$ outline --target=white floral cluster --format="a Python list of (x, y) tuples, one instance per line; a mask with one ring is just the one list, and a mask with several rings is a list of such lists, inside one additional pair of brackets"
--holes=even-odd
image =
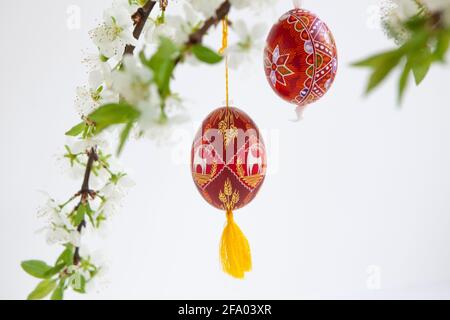
[[(123, 55), (127, 45), (156, 48), (162, 35), (180, 41), (187, 41), (188, 34), (197, 26), (200, 20), (196, 21), (196, 25), (190, 25), (192, 20), (179, 17), (166, 17), (163, 25), (161, 17), (154, 19), (150, 18), (145, 27), (144, 32), (146, 36), (141, 39), (140, 43), (133, 36), (134, 25), (131, 17), (145, 1), (138, 4), (137, 1), (115, 0), (111, 8), (107, 9), (104, 14), (104, 22), (89, 33), (94, 43), (98, 48), (99, 54), (90, 56), (86, 61), (90, 68), (89, 79), (89, 85), (77, 88), (76, 108), (82, 116), (86, 116), (102, 105), (109, 103), (118, 103), (120, 97), (140, 111), (140, 115), (137, 129), (138, 133), (157, 140), (161, 137), (170, 136), (172, 127), (188, 119), (184, 114), (184, 110), (181, 106), (181, 101), (176, 94), (172, 94), (163, 101), (154, 82), (154, 75), (150, 69), (143, 66), (138, 55)], [(163, 103), (165, 108), (161, 108)]]
[[(68, 170), (70, 176), (78, 181), (83, 177), (86, 167), (88, 159), (87, 152), (93, 147), (97, 148), (98, 160), (93, 165), (89, 182), (89, 187), (94, 193), (89, 200), (89, 212), (85, 213), (90, 229), (98, 229), (103, 227), (107, 219), (116, 213), (120, 210), (122, 200), (134, 183), (123, 171), (120, 164), (110, 154), (105, 152), (107, 143), (106, 140), (94, 139), (78, 140), (70, 146), (66, 144), (66, 153), (59, 159)], [(81, 234), (77, 230), (78, 225), (75, 223), (77, 212), (77, 204), (80, 200), (78, 195), (61, 204), (57, 202), (48, 195), (45, 205), (40, 208), (37, 215), (47, 219), (48, 225), (44, 228), (47, 232), (46, 236), (48, 244), (65, 244), (69, 243), (76, 247), (81, 245)], [(98, 148), (99, 144), (103, 146), (103, 149)]]
[[(199, 28), (204, 20), (213, 16), (224, 0), (186, 0), (181, 2), (182, 11), (180, 15), (165, 14), (151, 19), (145, 24), (144, 35), (139, 42), (133, 37), (133, 23), (131, 16), (139, 7), (136, 1), (120, 0), (115, 0), (111, 8), (105, 10), (103, 23), (90, 32), (92, 40), (99, 50), (99, 54), (89, 56), (86, 61), (90, 67), (90, 71), (88, 84), (77, 89), (76, 107), (81, 116), (86, 116), (102, 105), (109, 103), (117, 103), (121, 97), (140, 111), (140, 116), (136, 128), (139, 134), (161, 142), (169, 142), (174, 129), (189, 119), (178, 95), (172, 94), (163, 100), (154, 82), (154, 75), (150, 69), (142, 65), (138, 55), (131, 55), (123, 56), (126, 45), (130, 44), (144, 49), (147, 54), (158, 47), (160, 39), (164, 37), (169, 38), (176, 45), (180, 47), (189, 40), (189, 35)], [(230, 45), (226, 52), (229, 57), (230, 67), (236, 68), (242, 63), (250, 60), (252, 54), (260, 51), (263, 45), (262, 39), (265, 29), (262, 23), (249, 28), (242, 19), (231, 23), (237, 37), (236, 43)], [(254, 0), (250, 1), (230, 0), (232, 7), (237, 9), (260, 8), (274, 3), (274, 0)], [(188, 56), (186, 61), (196, 63), (195, 58)]]
[(384, 30), (387, 36), (392, 39), (398, 44), (402, 44), (410, 38), (410, 31), (404, 26), (406, 22), (413, 17), (421, 13), (422, 10), (429, 13), (442, 12), (442, 21), (446, 26), (450, 26), (450, 0), (382, 0), (379, 4), (381, 22)]
[[(252, 55), (259, 53), (263, 47), (263, 36), (266, 30), (266, 25), (263, 23), (259, 23), (252, 26), (248, 26), (246, 21), (242, 20), (232, 21), (232, 29), (235, 33), (237, 40), (227, 49), (226, 53), (229, 58), (229, 65), (231, 68), (236, 69), (242, 64), (251, 61)], [(260, 10), (273, 5), (277, 2), (273, 0), (230, 0), (231, 7), (239, 10), (243, 9)], [(221, 0), (190, 0), (191, 4), (194, 9), (205, 17), (209, 17), (213, 16), (215, 11), (223, 1)]]
[(63, 206), (59, 204), (46, 193), (47, 199), (46, 203), (38, 210), (38, 216), (41, 218), (46, 218), (48, 221), (48, 225), (42, 229), (47, 231), (46, 235), (47, 243), (50, 244), (64, 244), (69, 243), (77, 247), (80, 246), (80, 239), (81, 235), (72, 224), (69, 220), (67, 210), (63, 210)]
[(387, 36), (392, 39), (398, 44), (402, 44), (409, 39), (410, 35), (409, 30), (405, 26), (405, 22), (413, 16), (418, 14), (420, 8), (416, 1), (412, 0), (382, 0), (380, 3), (380, 13), (381, 23), (384, 30)]
[(420, 0), (420, 3), (427, 7), (430, 12), (441, 12), (442, 14), (441, 18), (443, 23), (446, 27), (450, 27), (450, 0)]
[[(148, 31), (146, 39), (149, 43), (153, 42), (162, 36), (170, 38), (176, 44), (181, 45), (187, 41), (190, 34), (197, 29), (204, 19), (214, 16), (217, 9), (223, 2), (223, 0), (188, 0), (183, 3), (183, 14), (179, 15), (167, 15), (163, 24), (161, 24), (157, 21), (153, 23)], [(235, 33), (237, 40), (230, 46), (226, 52), (229, 58), (229, 63), (230, 67), (235, 69), (244, 63), (251, 61), (252, 54), (258, 54), (261, 50), (263, 46), (263, 37), (266, 27), (265, 23), (260, 23), (253, 26), (248, 26), (244, 20), (232, 21), (232, 29)], [(274, 4), (275, 0), (254, 0), (250, 1), (242, 0), (230, 0), (232, 8), (241, 9), (260, 9)], [(195, 59), (187, 59), (191, 63), (196, 63)]]
[[(66, 286), (70, 286), (76, 291), (82, 287), (84, 291), (87, 284), (89, 289), (93, 287), (93, 279), (104, 273), (105, 266), (98, 257), (98, 255), (91, 255), (82, 244), (82, 239), (87, 233), (103, 229), (108, 219), (120, 209), (122, 200), (134, 183), (123, 171), (107, 151), (107, 142), (98, 138), (89, 138), (76, 141), (70, 145), (66, 145), (66, 153), (59, 159), (69, 170), (70, 175), (78, 181), (84, 174), (88, 159), (88, 151), (95, 147), (98, 158), (94, 163), (89, 181), (90, 192), (88, 202), (81, 202), (81, 196), (79, 192), (63, 203), (58, 202), (46, 194), (47, 199), (45, 203), (38, 211), (38, 217), (46, 219), (46, 226), (40, 230), (45, 231), (47, 243), (51, 245), (57, 244), (72, 248), (72, 256), (74, 248), (79, 248), (80, 263), (76, 264), (69, 261), (63, 270)], [(84, 220), (84, 227), (79, 228), (80, 220)]]

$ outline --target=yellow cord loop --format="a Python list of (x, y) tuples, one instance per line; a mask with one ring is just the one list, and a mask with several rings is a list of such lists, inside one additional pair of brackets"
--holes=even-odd
[[(226, 15), (225, 17), (222, 21), (222, 46), (219, 50), (219, 54), (223, 55), (228, 47), (228, 18)], [(225, 73), (226, 93), (226, 106), (228, 109), (229, 105), (229, 80), (228, 59), (228, 54), (225, 54)]]
[(243, 279), (245, 275), (245, 272), (249, 272), (252, 268), (251, 253), (249, 242), (241, 230), (234, 221), (232, 211), (227, 211), (227, 223), (224, 229), (221, 240), (220, 253), (221, 261), (223, 269), (227, 274), (239, 279)]

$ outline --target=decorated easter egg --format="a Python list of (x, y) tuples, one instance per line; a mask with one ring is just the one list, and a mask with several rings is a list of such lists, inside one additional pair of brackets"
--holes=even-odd
[(336, 75), (338, 62), (336, 45), (332, 33), (325, 23), (316, 15), (309, 11), (302, 9), (295, 9), (285, 13), (272, 28), (268, 36), (264, 54), (264, 64), (266, 76), (270, 86), (282, 99), (299, 106), (305, 106), (318, 100), (331, 88)]
[(214, 111), (206, 117), (194, 140), (191, 153), (191, 165), (193, 180), (204, 199), (213, 206), (224, 211), (230, 211), (238, 209), (249, 203), (256, 195), (264, 180), (266, 171), (266, 160), (265, 145), (257, 127), (250, 117), (242, 111), (233, 107), (222, 107)]

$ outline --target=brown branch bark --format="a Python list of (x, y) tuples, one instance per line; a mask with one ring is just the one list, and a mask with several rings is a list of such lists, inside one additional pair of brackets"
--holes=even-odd
[(185, 44), (189, 47), (198, 44), (202, 43), (204, 37), (212, 26), (215, 26), (223, 20), (228, 14), (231, 8), (231, 3), (227, 0), (225, 0), (219, 7), (216, 11), (215, 16), (212, 17), (205, 21), (202, 27), (195, 32), (191, 34), (187, 43)]
[[(140, 37), (142, 33), (150, 14), (157, 2), (153, 0), (149, 0), (145, 5), (137, 10), (132, 16), (132, 20), (134, 21), (135, 27), (133, 34), (134, 38), (138, 40)], [(135, 46), (131, 45), (127, 45), (125, 49), (124, 54), (133, 54), (135, 49)]]
[[(80, 196), (80, 203), (76, 206), (75, 211), (80, 205), (84, 205), (89, 201), (89, 196), (93, 194), (93, 191), (89, 187), (90, 176), (91, 176), (93, 166), (96, 161), (98, 161), (98, 155), (95, 147), (92, 147), (88, 152), (88, 161), (87, 163), (83, 181), (80, 191), (78, 193)], [(79, 247), (76, 247), (74, 252), (73, 263), (75, 265), (79, 265), (81, 258), (79, 252)], [(82, 229), (86, 226), (86, 221), (83, 219), (77, 227), (77, 232), (81, 233)]]
[[(214, 16), (205, 21), (202, 27), (190, 35), (188, 40), (185, 44), (186, 48), (188, 49), (195, 45), (203, 43), (203, 39), (211, 27), (215, 26), (221, 22), (229, 13), (231, 8), (231, 4), (229, 0), (225, 0), (217, 9)], [(176, 66), (182, 59), (181, 55), (174, 61)]]

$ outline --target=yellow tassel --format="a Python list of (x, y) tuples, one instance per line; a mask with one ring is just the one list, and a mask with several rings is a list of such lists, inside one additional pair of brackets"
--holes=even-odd
[(234, 220), (232, 211), (227, 211), (227, 224), (224, 229), (221, 240), (220, 254), (223, 270), (230, 275), (236, 278), (243, 279), (245, 275), (245, 272), (249, 272), (252, 267), (250, 246), (247, 239), (235, 222)]

